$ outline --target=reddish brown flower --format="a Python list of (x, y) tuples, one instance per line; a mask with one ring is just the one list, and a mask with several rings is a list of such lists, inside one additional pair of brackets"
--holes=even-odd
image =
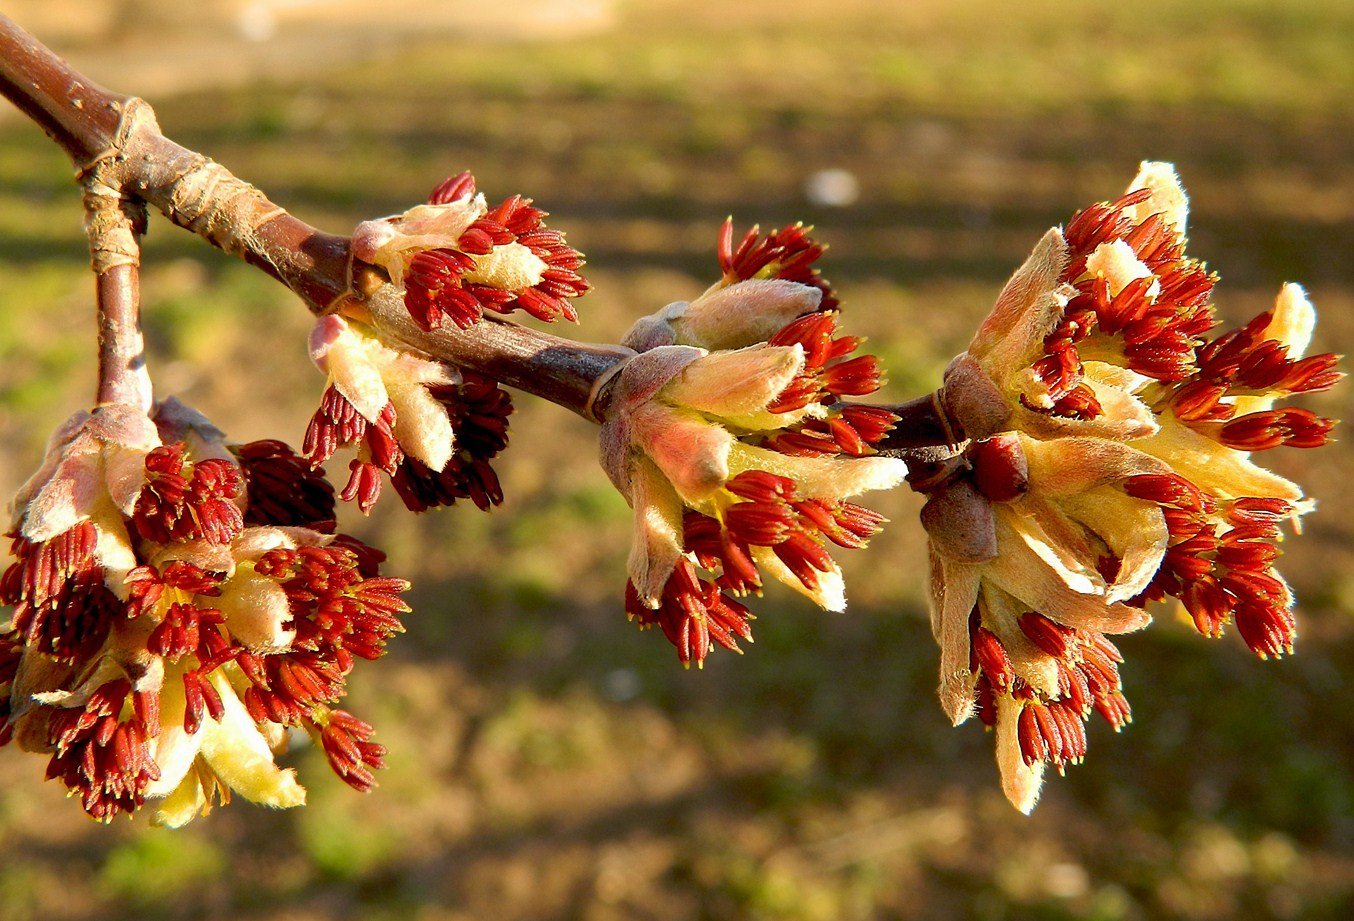
[(374, 659), (383, 654), (388, 638), (403, 630), (398, 616), (410, 609), (398, 597), (410, 586), (403, 580), (362, 576), (357, 555), (343, 547), (315, 547), (269, 550), (254, 565), (254, 572), (277, 583), (286, 595), (295, 635), (287, 650), (272, 653), (240, 652), (235, 660), (253, 686), (244, 691), (244, 703), (255, 720), (297, 725), (303, 723), (316, 705), (335, 703), (345, 692), (345, 683), (355, 657)]
[[(103, 822), (157, 800), (156, 822), (180, 826), (234, 792), (273, 807), (299, 806), (305, 795), (292, 770), (278, 767), (273, 758), (285, 745), (284, 725), (299, 725), (321, 734), (333, 768), (356, 789), (369, 789), (382, 757), (369, 726), (329, 707), (341, 699), (355, 659), (379, 657), (407, 608), (399, 598), (408, 583), (379, 575), (380, 553), (347, 536), (329, 536), (301, 526), (332, 515), (332, 491), (318, 485), (308, 465), (281, 443), (257, 443), (239, 448), (249, 472), (236, 465), (220, 431), (190, 408), (174, 403), (159, 406), (155, 422), (116, 411), (104, 416), (78, 417), (54, 443), (47, 463), (20, 495), (13, 563), (0, 579), (0, 599), (16, 607), (12, 628), (0, 638), (0, 745), (10, 741), (50, 756), (48, 773), (78, 795), (87, 813)], [(245, 504), (251, 494), (264, 506), (252, 517)], [(245, 525), (259, 519), (284, 521), (285, 527)], [(156, 446), (156, 424), (162, 437), (180, 439), (167, 446)], [(290, 478), (296, 494), (284, 495)]]
[(93, 522), (84, 521), (40, 544), (13, 533), (10, 553), (15, 559), (0, 579), (0, 603), (14, 607), (12, 626), (27, 646), (67, 663), (88, 657), (102, 645), (121, 610), (121, 601), (106, 587), (104, 569), (96, 557), (97, 531)]
[(971, 440), (953, 459), (913, 473), (915, 486), (932, 494), (922, 512), (934, 552), (935, 629), (942, 646), (941, 703), (957, 723), (974, 711), (997, 730), (998, 758), (1007, 795), (1022, 809), (1033, 807), (1045, 763), (1060, 768), (1084, 752), (1084, 734), (1074, 717), (1095, 708), (1118, 729), (1129, 713), (1118, 687), (1117, 654), (1103, 637), (1147, 623), (1145, 604), (1168, 596), (1180, 599), (1203, 634), (1216, 637), (1232, 622), (1247, 645), (1264, 658), (1291, 652), (1296, 631), (1292, 594), (1275, 568), (1281, 524), (1311, 509), (1300, 487), (1256, 465), (1248, 453), (1283, 446), (1311, 448), (1324, 444), (1334, 423), (1302, 408), (1274, 408), (1275, 400), (1327, 388), (1340, 378), (1334, 355), (1306, 356), (1316, 316), (1301, 287), (1284, 285), (1273, 309), (1239, 330), (1216, 335), (1210, 295), (1216, 279), (1185, 253), (1186, 198), (1170, 165), (1146, 163), (1124, 197), (1080, 211), (1063, 231), (1051, 230), (1008, 283), (968, 349), (949, 367), (939, 401)]
[(202, 540), (210, 544), (227, 544), (243, 530), (243, 515), (236, 501), (242, 490), (242, 481), (238, 469), (227, 460), (207, 459), (192, 463), (185, 462), (183, 442), (153, 449), (145, 458), (146, 479), (132, 516), (132, 522), (138, 534), (144, 539), (159, 543), (190, 540)]
[(305, 449), (313, 464), (323, 463), (342, 445), (356, 445), (358, 455), (350, 464), (351, 476), (341, 498), (356, 501), (365, 513), (380, 495), (383, 474), (388, 475), (408, 508), (418, 511), (468, 498), (483, 510), (500, 503), (503, 497), (496, 474), (489, 463), (507, 444), (507, 417), (513, 412), (510, 396), (491, 379), (469, 372), (464, 372), (386, 347), (356, 324), (334, 316), (321, 319), (312, 335), (312, 355), (331, 380), (307, 433)]
[(131, 685), (124, 679), (116, 679), (95, 689), (81, 708), (60, 708), (50, 717), (49, 734), (53, 750), (46, 774), (47, 779), (57, 779), (79, 798), (85, 811), (99, 822), (109, 822), (121, 812), (132, 813), (144, 803), (148, 786), (161, 775), (148, 747), (148, 740), (153, 730), (131, 704)]
[(743, 605), (723, 594), (716, 585), (698, 578), (690, 562), (684, 559), (678, 561), (663, 590), (660, 606), (651, 609), (642, 602), (633, 582), (627, 582), (625, 605), (628, 616), (644, 630), (656, 625), (677, 651), (678, 657), (685, 667), (693, 663), (702, 668), (707, 654), (716, 644), (735, 652), (741, 652), (737, 640), (752, 641), (749, 622), (753, 617)]
[(405, 307), (422, 328), (432, 330), (448, 320), (463, 330), (479, 321), (486, 311), (505, 314), (519, 309), (547, 322), (561, 317), (577, 320), (571, 301), (591, 289), (578, 270), (584, 265), (583, 255), (566, 244), (563, 234), (544, 225), (547, 213), (522, 196), (511, 196), (492, 209), (476, 191), (473, 177), (467, 172), (446, 180), (433, 191), (426, 205), (418, 206), (396, 217), (362, 223), (353, 234), (353, 251), (359, 259), (385, 267), (395, 285), (402, 287)]
[(430, 395), (445, 407), (455, 433), (454, 453), (441, 471), (435, 471), (415, 458), (406, 458), (392, 478), (392, 484), (410, 511), (421, 512), (437, 506), (449, 506), (461, 499), (469, 499), (482, 510), (501, 504), (503, 495), (497, 475), (490, 463), (508, 444), (508, 417), (513, 410), (510, 394), (490, 379), (464, 371), (462, 385), (445, 385), (430, 388)]
[[(336, 517), (335, 491), (325, 477), (323, 469), (318, 469), (285, 443), (277, 440), (261, 440), (231, 447), (240, 464), (246, 488), (247, 502), (244, 522), (249, 525), (328, 527)], [(317, 435), (317, 443), (323, 440), (327, 444), (331, 439)], [(338, 433), (334, 432), (332, 441), (337, 442)]]

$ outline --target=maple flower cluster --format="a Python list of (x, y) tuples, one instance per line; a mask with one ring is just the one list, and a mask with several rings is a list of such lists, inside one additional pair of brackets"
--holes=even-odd
[(426, 331), (448, 322), (463, 330), (475, 324), (488, 312), (505, 314), (519, 309), (540, 320), (578, 319), (570, 301), (591, 289), (578, 270), (583, 264), (582, 254), (568, 246), (562, 234), (543, 224), (547, 213), (534, 206), (531, 200), (515, 194), (491, 209), (468, 171), (439, 183), (424, 203), (396, 216), (359, 224), (352, 237), (352, 252), (356, 259), (384, 268), (413, 319)]
[[(386, 476), (408, 509), (418, 512), (468, 499), (484, 511), (504, 500), (491, 460), (506, 447), (511, 398), (495, 381), (385, 343), (362, 319), (332, 315), (319, 320), (311, 336), (311, 358), (327, 376), (327, 386), (305, 436), (303, 451), (317, 467), (342, 447), (356, 448), (341, 497), (368, 513), (378, 499)], [(489, 313), (506, 314), (519, 309), (540, 320), (578, 319), (571, 301), (591, 289), (580, 273), (583, 255), (567, 245), (562, 234), (544, 225), (546, 213), (518, 194), (490, 209), (468, 171), (443, 181), (423, 203), (399, 215), (359, 224), (352, 237), (353, 259), (384, 271), (385, 279), (364, 297), (397, 301), (420, 328), (431, 331), (448, 323), (466, 330)]]
[(1216, 278), (1185, 252), (1187, 198), (1169, 164), (1145, 163), (1123, 198), (1089, 207), (1046, 235), (1006, 286), (970, 346), (948, 368), (939, 401), (966, 438), (953, 457), (914, 468), (911, 485), (930, 496), (921, 514), (931, 545), (933, 627), (941, 648), (940, 699), (956, 725), (973, 715), (994, 731), (1003, 788), (1016, 807), (1028, 812), (1036, 802), (1046, 765), (1061, 771), (1087, 754), (1086, 718), (1096, 711), (1117, 731), (1131, 719), (1118, 671), (1122, 658), (1108, 636), (1140, 629), (1149, 622), (1148, 602), (1177, 598), (1202, 634), (1217, 637), (1230, 624), (1262, 659), (1291, 653), (1296, 632), (1291, 591), (1275, 568), (1283, 526), (1313, 508), (1299, 486), (1257, 465), (1252, 454), (1280, 447), (1312, 448), (1324, 444), (1334, 423), (1306, 409), (1274, 406), (1277, 400), (1326, 389), (1341, 377), (1332, 354), (1307, 355), (1316, 315), (1300, 286), (1284, 285), (1273, 308), (1239, 329), (1219, 333), (1210, 297)]
[(379, 658), (407, 608), (400, 597), (408, 583), (379, 575), (382, 554), (334, 530), (334, 492), (320, 473), (280, 441), (232, 445), (202, 416), (172, 399), (159, 405), (153, 418), (131, 407), (111, 403), (73, 417), (54, 435), (41, 468), (18, 493), (11, 533), (13, 562), (0, 578), (0, 600), (15, 610), (0, 640), (0, 741), (49, 756), (47, 776), (62, 783), (92, 817), (105, 822), (155, 800), (157, 823), (180, 826), (236, 793), (273, 808), (299, 805), (306, 796), (292, 769), (276, 765), (292, 731), (310, 734), (341, 778), (360, 791), (371, 787), (384, 754), (369, 725), (338, 706), (356, 660)]
[(875, 357), (855, 354), (863, 340), (838, 334), (838, 301), (812, 264), (823, 251), (798, 224), (764, 236), (754, 227), (735, 246), (730, 222), (724, 227), (718, 251), (723, 277), (697, 299), (673, 304), (636, 323), (623, 343), (639, 352), (619, 370), (602, 411), (602, 465), (633, 508), (635, 524), (625, 604), (628, 615), (643, 628), (656, 626), (676, 648), (680, 662), (701, 664), (715, 644), (738, 652), (740, 641), (751, 641), (750, 613), (738, 599), (762, 591), (764, 574), (791, 586), (830, 611), (844, 609), (846, 592), (830, 547), (862, 548), (884, 523), (880, 515), (847, 500), (865, 491), (894, 487), (906, 473), (901, 461), (876, 455), (875, 446), (898, 420), (887, 408), (844, 405), (843, 398), (873, 394), (883, 380)]
[(316, 468), (327, 461), (342, 447), (355, 447), (348, 481), (340, 495), (346, 501), (354, 501), (365, 514), (378, 500), (386, 476), (408, 509), (418, 512), (468, 499), (483, 510), (502, 503), (503, 493), (490, 461), (507, 446), (508, 417), (514, 409), (509, 394), (492, 380), (385, 345), (369, 326), (335, 315), (320, 318), (311, 334), (311, 358), (329, 378), (319, 406), (304, 436), (303, 451)]

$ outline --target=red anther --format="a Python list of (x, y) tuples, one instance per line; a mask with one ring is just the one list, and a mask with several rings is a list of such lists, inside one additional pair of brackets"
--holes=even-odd
[(1201, 490), (1194, 484), (1183, 477), (1173, 474), (1139, 474), (1124, 481), (1123, 488), (1129, 496), (1162, 505), (1190, 511), (1201, 511), (1205, 506), (1205, 497)]
[(448, 204), (474, 195), (476, 191), (476, 182), (470, 171), (464, 171), (445, 180), (435, 187), (429, 195), (427, 201), (433, 205)]
[(1094, 709), (1117, 733), (1132, 720), (1131, 709), (1127, 700), (1121, 692), (1116, 691), (1094, 698)]
[(131, 813), (144, 802), (145, 790), (151, 782), (159, 777), (159, 771), (147, 748), (148, 731), (136, 714), (138, 710), (149, 713), (152, 708), (146, 703), (132, 705), (133, 714), (125, 719), (121, 715), (132, 689), (127, 679), (116, 679), (102, 685), (91, 694), (82, 708), (54, 708), (48, 723), (49, 742), (54, 748), (46, 773), (47, 779), (58, 779), (74, 794), (78, 795), (86, 812), (99, 821), (108, 822), (121, 812)]
[(831, 312), (818, 312), (799, 318), (786, 325), (769, 340), (771, 346), (801, 345), (805, 353), (805, 365), (795, 380), (785, 387), (769, 408), (772, 412), (785, 413), (796, 411), (815, 402), (830, 403), (843, 396), (858, 396), (872, 393), (882, 385), (882, 373), (876, 356), (865, 355), (852, 358), (846, 357), (865, 340), (853, 337), (834, 338), (838, 314)]
[(742, 605), (722, 594), (717, 586), (698, 579), (690, 562), (682, 558), (664, 588), (660, 607), (656, 610), (643, 606), (632, 583), (627, 583), (625, 606), (628, 615), (643, 629), (657, 625), (677, 651), (679, 659), (685, 666), (694, 661), (700, 667), (715, 643), (736, 652), (741, 651), (737, 640), (751, 641), (750, 614)]
[(333, 521), (336, 513), (335, 492), (320, 470), (316, 469), (284, 442), (273, 440), (262, 440), (232, 447), (232, 451), (240, 462), (246, 487), (247, 503), (244, 521), (249, 525), (311, 526)]
[(498, 476), (490, 463), (508, 444), (508, 416), (514, 411), (510, 395), (493, 381), (470, 372), (462, 372), (463, 384), (432, 387), (428, 391), (446, 408), (455, 436), (455, 452), (441, 472), (434, 471), (414, 458), (405, 458), (392, 477), (392, 484), (410, 511), (421, 512), (435, 507), (453, 505), (459, 500), (468, 499), (483, 511), (501, 504), (504, 497)]
[(1200, 633), (1205, 636), (1212, 637), (1220, 636), (1234, 605), (1234, 598), (1226, 592), (1212, 575), (1202, 575), (1187, 584), (1181, 597), (1182, 601)]
[(321, 722), (307, 720), (311, 729), (318, 732), (322, 748), (331, 767), (342, 780), (360, 792), (367, 792), (376, 786), (374, 771), (384, 767), (385, 747), (371, 741), (375, 731), (372, 726), (343, 710), (325, 712)]
[(1237, 450), (1254, 451), (1271, 449), (1282, 445), (1301, 448), (1311, 448), (1323, 446), (1335, 424), (1334, 420), (1321, 417), (1309, 410), (1300, 408), (1287, 408), (1252, 413), (1236, 418), (1221, 427), (1219, 439), (1222, 443)]
[(742, 472), (726, 482), (725, 488), (735, 495), (747, 500), (760, 503), (775, 502), (793, 497), (795, 493), (795, 482), (789, 478), (757, 470)]
[(1028, 611), (1021, 615), (1018, 622), (1022, 631), (1033, 643), (1050, 656), (1059, 659), (1066, 657), (1075, 633), (1073, 629), (1057, 623), (1039, 612)]
[(1002, 692), (1009, 689), (1014, 679), (1014, 674), (1008, 654), (998, 637), (989, 630), (981, 626), (971, 627), (970, 634), (971, 645), (976, 666), (981, 669), (996, 690)]

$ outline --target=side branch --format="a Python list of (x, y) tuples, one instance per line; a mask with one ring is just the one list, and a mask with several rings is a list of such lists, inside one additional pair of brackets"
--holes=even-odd
[(128, 199), (99, 179), (97, 173), (86, 180), (84, 193), (85, 227), (89, 242), (92, 269), (95, 275), (98, 340), (98, 370), (96, 403), (126, 403), (145, 411), (152, 405), (152, 388), (145, 362), (144, 341), (140, 324), (139, 273), (140, 254), (139, 237), (145, 230), (146, 214), (142, 203)]

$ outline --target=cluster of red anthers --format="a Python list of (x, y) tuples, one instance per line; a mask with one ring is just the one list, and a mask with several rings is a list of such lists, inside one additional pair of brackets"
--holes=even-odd
[(846, 501), (798, 497), (795, 483), (791, 479), (761, 471), (747, 471), (729, 480), (724, 488), (739, 500), (727, 505), (719, 519), (688, 510), (683, 521), (686, 547), (705, 569), (722, 573), (715, 582), (723, 589), (741, 597), (762, 591), (762, 581), (751, 548), (767, 548), (809, 591), (818, 588), (821, 574), (831, 571), (833, 564), (826, 546), (829, 542), (845, 549), (862, 549), (885, 521), (878, 513)]
[[(1085, 419), (1097, 417), (1102, 411), (1092, 391), (1083, 382), (1079, 345), (1096, 333), (1118, 339), (1127, 368), (1157, 381), (1180, 381), (1195, 371), (1195, 350), (1201, 337), (1216, 325), (1209, 298), (1216, 279), (1199, 261), (1186, 257), (1183, 237), (1158, 213), (1137, 222), (1130, 210), (1151, 198), (1150, 189), (1138, 189), (1111, 203), (1098, 203), (1074, 215), (1064, 230), (1070, 259), (1059, 280), (1076, 288), (1057, 327), (1045, 340), (1045, 355), (1033, 367), (1049, 390), (1055, 415)], [(1152, 274), (1130, 281), (1115, 293), (1103, 276), (1087, 272), (1087, 260), (1101, 244), (1120, 242), (1127, 245)]]
[(1139, 475), (1126, 481), (1127, 493), (1162, 505), (1170, 535), (1170, 545), (1160, 569), (1139, 603), (1169, 596), (1180, 598), (1201, 634), (1218, 637), (1231, 619), (1244, 641), (1260, 658), (1273, 658), (1292, 653), (1296, 629), (1290, 590), (1273, 565), (1279, 556), (1280, 525), (1294, 514), (1293, 504), (1279, 498), (1244, 498), (1221, 500), (1207, 495), (1186, 479), (1171, 475)]
[(763, 471), (746, 471), (730, 479), (724, 486), (731, 500), (715, 518), (687, 508), (683, 518), (684, 548), (701, 568), (717, 575), (711, 580), (700, 579), (690, 559), (682, 559), (664, 587), (661, 607), (654, 611), (643, 606), (633, 584), (628, 582), (625, 603), (627, 615), (643, 628), (657, 624), (676, 648), (681, 663), (702, 665), (713, 643), (739, 653), (738, 639), (751, 642), (750, 612), (734, 598), (762, 593), (762, 569), (771, 559), (757, 559), (764, 551), (812, 593), (818, 590), (825, 575), (837, 572), (828, 545), (849, 549), (864, 548), (886, 520), (870, 509), (842, 500), (798, 497), (794, 480)]
[(868, 456), (899, 419), (886, 408), (839, 402), (842, 397), (871, 395), (883, 385), (883, 372), (876, 355), (852, 355), (865, 341), (863, 337), (836, 336), (841, 302), (815, 265), (827, 248), (808, 235), (811, 229), (799, 222), (761, 236), (755, 224), (734, 247), (732, 218), (724, 223), (716, 249), (725, 284), (768, 278), (792, 281), (821, 291), (818, 311), (790, 322), (768, 342), (775, 346), (801, 345), (806, 353), (805, 368), (797, 380), (781, 394), (771, 411), (789, 413), (817, 403), (816, 413), (766, 438), (765, 445), (788, 455), (830, 455)]
[(1260, 395), (1283, 397), (1326, 390), (1342, 378), (1336, 355), (1324, 353), (1293, 360), (1281, 343), (1263, 337), (1272, 319), (1272, 310), (1259, 315), (1245, 326), (1221, 335), (1197, 350), (1197, 371), (1171, 395), (1170, 406), (1176, 417), (1195, 429), (1210, 434), (1223, 444), (1240, 451), (1266, 450), (1283, 445), (1304, 448), (1322, 446), (1335, 423), (1302, 408), (1269, 409), (1238, 415), (1233, 398)]
[(232, 447), (233, 452), (240, 463), (246, 486), (247, 500), (244, 518), (246, 524), (283, 526), (303, 523), (318, 530), (328, 530), (327, 523), (334, 522), (336, 515), (335, 491), (323, 474), (284, 442), (277, 440), (262, 440)]
[[(1118, 340), (1126, 367), (1161, 383), (1142, 394), (1159, 416), (1238, 452), (1255, 452), (1279, 447), (1316, 448), (1326, 443), (1336, 422), (1304, 408), (1271, 408), (1272, 400), (1327, 389), (1343, 377), (1334, 354), (1293, 357), (1287, 344), (1268, 336), (1274, 312), (1262, 313), (1246, 325), (1205, 340), (1216, 323), (1209, 298), (1215, 279), (1197, 262), (1184, 256), (1184, 240), (1157, 215), (1135, 220), (1126, 210), (1148, 199), (1147, 191), (1135, 191), (1113, 203), (1096, 205), (1076, 215), (1065, 231), (1073, 259), (1062, 277), (1077, 289), (1058, 328), (1046, 339), (1046, 356), (1035, 365), (1045, 383), (1054, 383), (1054, 413), (1085, 418), (1101, 411), (1082, 380), (1077, 345), (1097, 331)], [(1279, 556), (1280, 524), (1300, 511), (1291, 501), (1273, 496), (1218, 495), (1181, 476), (1142, 475), (1123, 484), (1130, 495), (1160, 504), (1170, 532), (1170, 547), (1158, 575), (1136, 604), (1169, 596), (1181, 599), (1203, 635), (1218, 636), (1230, 619), (1255, 653), (1268, 658), (1291, 652), (1295, 630), (1291, 592), (1272, 565)], [(1112, 298), (1102, 276), (1087, 278), (1086, 259), (1101, 243), (1126, 243), (1152, 273), (1127, 284)]]
[(1094, 710), (1117, 732), (1131, 720), (1131, 711), (1123, 692), (1118, 667), (1123, 660), (1117, 648), (1101, 633), (1070, 628), (1035, 612), (1025, 612), (1017, 622), (1022, 633), (1039, 651), (1057, 663), (1057, 695), (1040, 692), (1015, 675), (1007, 650), (994, 633), (980, 625), (976, 608), (970, 626), (972, 672), (978, 676), (976, 715), (989, 728), (997, 724), (997, 696), (1007, 693), (1020, 709), (1016, 727), (1022, 760), (1028, 766), (1049, 762), (1061, 773), (1066, 765), (1080, 763), (1087, 753), (1086, 721)]
[(749, 621), (754, 617), (747, 608), (721, 591), (718, 586), (709, 581), (700, 579), (692, 563), (684, 558), (679, 560), (664, 589), (661, 606), (652, 610), (642, 603), (632, 582), (627, 582), (625, 604), (627, 615), (644, 630), (657, 625), (665, 637), (676, 649), (680, 661), (685, 665), (695, 662), (700, 667), (715, 643), (734, 652), (741, 652), (738, 640), (753, 642)]
[(717, 246), (717, 255), (725, 283), (761, 278), (777, 278), (802, 284), (818, 289), (823, 295), (818, 309), (825, 311), (835, 310), (840, 303), (829, 283), (822, 276), (815, 264), (827, 248), (809, 236), (812, 229), (799, 222), (761, 236), (759, 224), (751, 227), (735, 246), (733, 222), (731, 216), (723, 223)]
[(132, 518), (136, 530), (143, 539), (159, 544), (195, 539), (218, 545), (227, 543), (239, 534), (243, 526), (243, 516), (236, 501), (242, 486), (240, 473), (234, 465), (224, 459), (208, 459), (186, 466), (183, 444), (174, 444), (153, 449), (146, 457), (146, 482), (136, 503)]
[(470, 372), (461, 372), (461, 385), (431, 385), (429, 392), (445, 409), (453, 425), (455, 453), (440, 472), (405, 454), (395, 437), (396, 413), (393, 403), (388, 403), (375, 423), (368, 421), (332, 384), (326, 390), (304, 436), (303, 451), (316, 468), (329, 460), (340, 447), (357, 446), (357, 455), (351, 462), (349, 480), (340, 495), (344, 501), (354, 501), (364, 513), (369, 511), (382, 493), (382, 473), (390, 476), (396, 491), (409, 509), (418, 512), (468, 499), (483, 511), (502, 503), (503, 495), (497, 475), (490, 463), (508, 444), (508, 416), (514, 411), (510, 395), (493, 380)]
[(444, 386), (432, 388), (432, 393), (447, 409), (455, 436), (456, 451), (442, 472), (434, 471), (416, 459), (408, 458), (393, 475), (392, 484), (408, 508), (416, 512), (453, 504), (460, 499), (469, 499), (482, 511), (501, 504), (504, 498), (497, 474), (490, 463), (508, 444), (508, 416), (514, 411), (510, 395), (492, 380), (469, 372), (462, 372), (463, 383), (458, 387)]
[(840, 313), (833, 311), (810, 314), (790, 323), (769, 340), (773, 346), (801, 345), (807, 355), (804, 370), (770, 408), (774, 412), (794, 412), (816, 403), (818, 412), (797, 425), (777, 433), (766, 440), (767, 446), (790, 455), (844, 454), (851, 456), (868, 456), (897, 422), (898, 416), (883, 407), (839, 403), (842, 397), (871, 395), (883, 385), (883, 374), (878, 358), (872, 355), (851, 356), (865, 342), (862, 337), (835, 336)]
[(120, 813), (132, 813), (144, 803), (144, 789), (161, 775), (147, 745), (160, 726), (154, 705), (146, 696), (133, 693), (129, 680), (119, 678), (105, 683), (92, 692), (83, 707), (57, 710), (49, 717), (48, 730), (53, 751), (45, 779), (56, 779), (81, 800), (82, 806), (89, 815), (99, 821), (109, 822)]
[[(1014, 719), (1021, 758), (1028, 768), (1044, 762), (1062, 772), (1067, 765), (1081, 762), (1087, 753), (1086, 722), (1095, 711), (1117, 732), (1131, 720), (1131, 708), (1123, 693), (1118, 667), (1124, 659), (1104, 633), (1071, 627), (1033, 610), (1022, 612), (1013, 625), (1001, 626), (986, 620), (985, 605), (976, 602), (968, 619), (969, 670), (975, 677), (974, 713), (986, 727), (997, 727), (1001, 702), (1020, 708)], [(1023, 497), (1029, 489), (1028, 470), (1019, 442), (1011, 435), (1002, 435), (968, 444), (959, 463), (939, 464), (931, 481), (922, 467), (914, 471), (914, 485), (925, 490), (950, 488), (962, 481), (990, 503), (1008, 503)], [(1017, 673), (1009, 652), (1019, 643), (1008, 636), (1005, 643), (997, 633), (1017, 626), (1026, 643), (1023, 652), (1027, 667), (1032, 660), (1050, 661), (1057, 674), (1055, 687), (1035, 687)], [(1097, 561), (1102, 577), (1113, 579), (1121, 563), (1108, 552)]]
[[(317, 737), (335, 771), (356, 789), (368, 789), (383, 752), (366, 723), (330, 706), (341, 699), (355, 658), (379, 657), (389, 636), (400, 630), (399, 615), (408, 610), (399, 597), (407, 582), (378, 576), (381, 554), (344, 535), (327, 545), (271, 550), (253, 561), (238, 558), (229, 572), (188, 562), (204, 546), (232, 547), (248, 534), (247, 523), (332, 530), (333, 495), (321, 476), (280, 442), (256, 442), (235, 448), (240, 467), (216, 458), (189, 462), (182, 442), (154, 449), (145, 456), (146, 480), (126, 525), (139, 564), (126, 578), (125, 602), (105, 584), (109, 574), (97, 560), (99, 526), (88, 519), (39, 544), (15, 535), (11, 551), (15, 560), (0, 580), (0, 600), (16, 609), (11, 631), (0, 638), (0, 692), (4, 692), (2, 745), (14, 732), (11, 692), (22, 662), (31, 657), (49, 664), (27, 666), (70, 675), (97, 674), (97, 659), (120, 665), (123, 675), (76, 693), (73, 703), (26, 703), (25, 744), (50, 751), (49, 778), (58, 778), (94, 818), (104, 821), (142, 806), (147, 786), (159, 776), (153, 744), (161, 732), (161, 697), (182, 692), (183, 729), (190, 734), (224, 715), (222, 698), (211, 676), (227, 666), (247, 684), (243, 701), (256, 721), (303, 727)], [(232, 623), (217, 606), (237, 571), (245, 569), (276, 583), (286, 595), (294, 639), (283, 648), (264, 651), (232, 632)], [(152, 674), (146, 655), (166, 662), (164, 685), (139, 689), (140, 676)], [(142, 653), (126, 647), (140, 635)], [(242, 489), (251, 501), (241, 515)]]
[(19, 638), (19, 644), (62, 661), (74, 661), (92, 654), (102, 645), (122, 607), (118, 597), (105, 586), (102, 568), (95, 558), (98, 536), (95, 526), (87, 520), (40, 544), (12, 533), (11, 555), (16, 559), (0, 579), (0, 600), (14, 607), (12, 635)]
[[(586, 293), (591, 287), (578, 270), (585, 264), (582, 254), (567, 245), (562, 233), (548, 228), (542, 222), (548, 213), (532, 205), (532, 200), (515, 194), (476, 220), (461, 234), (453, 246), (421, 250), (410, 260), (405, 277), (405, 304), (415, 322), (428, 331), (449, 320), (460, 329), (468, 328), (480, 320), (486, 311), (503, 314), (520, 309), (541, 320), (551, 321), (563, 317), (571, 321), (578, 319), (570, 300)], [(492, 257), (495, 249), (515, 244), (524, 247), (544, 264), (538, 281), (518, 287), (504, 287), (474, 279), (478, 257)], [(475, 180), (468, 171), (443, 181), (429, 196), (429, 205), (449, 204), (475, 196)]]

